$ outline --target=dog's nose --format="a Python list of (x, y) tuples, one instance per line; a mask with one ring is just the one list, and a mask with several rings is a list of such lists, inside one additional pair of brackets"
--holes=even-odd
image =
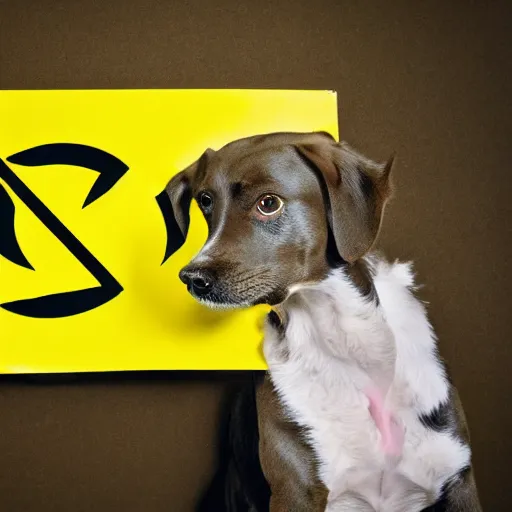
[(188, 290), (199, 296), (205, 295), (211, 291), (213, 287), (213, 278), (209, 271), (190, 268), (185, 268), (180, 271), (179, 276), (182, 282), (187, 285)]

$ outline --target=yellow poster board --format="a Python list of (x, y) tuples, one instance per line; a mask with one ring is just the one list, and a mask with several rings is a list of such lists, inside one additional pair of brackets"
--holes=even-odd
[(328, 131), (337, 138), (337, 96), (331, 91), (183, 90), (92, 90), (88, 91), (0, 91), (0, 373), (36, 373), (174, 369), (265, 369), (261, 348), (263, 307), (233, 312), (213, 312), (196, 303), (178, 278), (178, 271), (199, 251), (207, 236), (207, 227), (196, 205), (192, 204), (190, 232), (185, 243), (162, 264), (166, 252), (168, 231), (157, 198), (171, 177), (197, 159), (207, 147), (216, 149), (239, 137), (278, 131)]

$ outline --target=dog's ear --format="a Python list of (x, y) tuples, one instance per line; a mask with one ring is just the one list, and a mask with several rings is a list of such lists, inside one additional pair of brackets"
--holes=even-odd
[(310, 144), (298, 144), (296, 148), (300, 156), (319, 177), (325, 195), (328, 223), (334, 237), (337, 250), (343, 260), (352, 263), (366, 254), (371, 248), (377, 237), (380, 228), (383, 211), (391, 192), (390, 174), (394, 156), (385, 164), (376, 163), (359, 154), (345, 143), (337, 143), (325, 138), (325, 141), (314, 142)]
[(195, 163), (177, 174), (172, 178), (166, 187), (165, 192), (169, 198), (175, 220), (184, 239), (187, 235), (190, 219), (189, 211), (192, 198), (191, 181), (197, 169), (198, 162)]
[(165, 190), (170, 200), (176, 221), (184, 238), (187, 236), (190, 219), (189, 212), (192, 196), (192, 184), (197, 180), (201, 178), (206, 168), (208, 158), (214, 151), (208, 148), (199, 159), (188, 167), (174, 176), (168, 184)]
[(162, 264), (175, 252), (182, 246), (187, 235), (190, 221), (190, 216), (189, 211), (192, 198), (192, 184), (198, 179), (205, 169), (208, 156), (213, 150), (207, 150), (201, 158), (182, 171), (175, 175), (170, 181), (164, 190), (156, 198), (165, 222), (167, 234), (167, 242), (165, 255)]

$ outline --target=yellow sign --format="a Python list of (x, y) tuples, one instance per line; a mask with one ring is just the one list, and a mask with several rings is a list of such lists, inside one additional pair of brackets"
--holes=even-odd
[(161, 193), (172, 176), (197, 159), (208, 146), (215, 149), (239, 137), (278, 131), (327, 131), (337, 137), (337, 113), (336, 94), (324, 91), (179, 90), (115, 90), (109, 91), (1, 91), (0, 101), (0, 373), (32, 373), (172, 369), (262, 369), (266, 367), (261, 352), (261, 321), (266, 308), (256, 308), (235, 312), (213, 312), (196, 303), (178, 278), (178, 271), (199, 251), (207, 236), (207, 227), (196, 205), (192, 205), (190, 234), (182, 246), (171, 228), (172, 222), (162, 214)]

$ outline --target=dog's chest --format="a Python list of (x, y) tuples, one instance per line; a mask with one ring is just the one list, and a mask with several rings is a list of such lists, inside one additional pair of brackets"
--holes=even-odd
[[(269, 328), (265, 341), (265, 351), (273, 383), (292, 419), (305, 428), (318, 459), (321, 479), (329, 490), (329, 512), (350, 510), (388, 512), (418, 512), (437, 499), (444, 484), (469, 461), (469, 451), (448, 432), (438, 432), (428, 428), (420, 421), (420, 413), (446, 398), (446, 383), (426, 341), (413, 339), (423, 329), (430, 336), (428, 324), (409, 331), (404, 324), (400, 335), (388, 328), (390, 322), (380, 325), (381, 317), (366, 316), (363, 311), (341, 323), (325, 313), (332, 305), (328, 301), (324, 305), (317, 295), (314, 300), (303, 302), (292, 308), (285, 335)], [(385, 398), (384, 404), (380, 404), (400, 426), (402, 435), (398, 452), (390, 453), (383, 449), (383, 428), (376, 419), (379, 411), (372, 410), (369, 392), (372, 388), (380, 390)], [(417, 348), (410, 352), (403, 343), (409, 337), (408, 344)]]
[[(332, 365), (306, 382), (292, 366), (272, 372), (272, 379), (292, 418), (306, 429), (312, 446), (318, 458), (320, 477), (330, 492), (330, 511), (345, 510), (375, 510), (381, 512), (409, 512), (420, 511), (431, 503), (440, 493), (443, 483), (459, 469), (458, 449), (449, 436), (430, 431), (422, 425), (417, 415), (403, 406), (404, 394), (393, 397), (393, 389), (387, 399), (390, 411), (404, 429), (404, 439), (398, 454), (387, 454), (382, 447), (382, 435), (369, 409), (370, 402), (366, 394), (360, 390), (357, 382), (348, 382), (338, 377), (347, 369)], [(372, 508), (350, 508), (350, 500), (356, 496), (364, 499)]]

